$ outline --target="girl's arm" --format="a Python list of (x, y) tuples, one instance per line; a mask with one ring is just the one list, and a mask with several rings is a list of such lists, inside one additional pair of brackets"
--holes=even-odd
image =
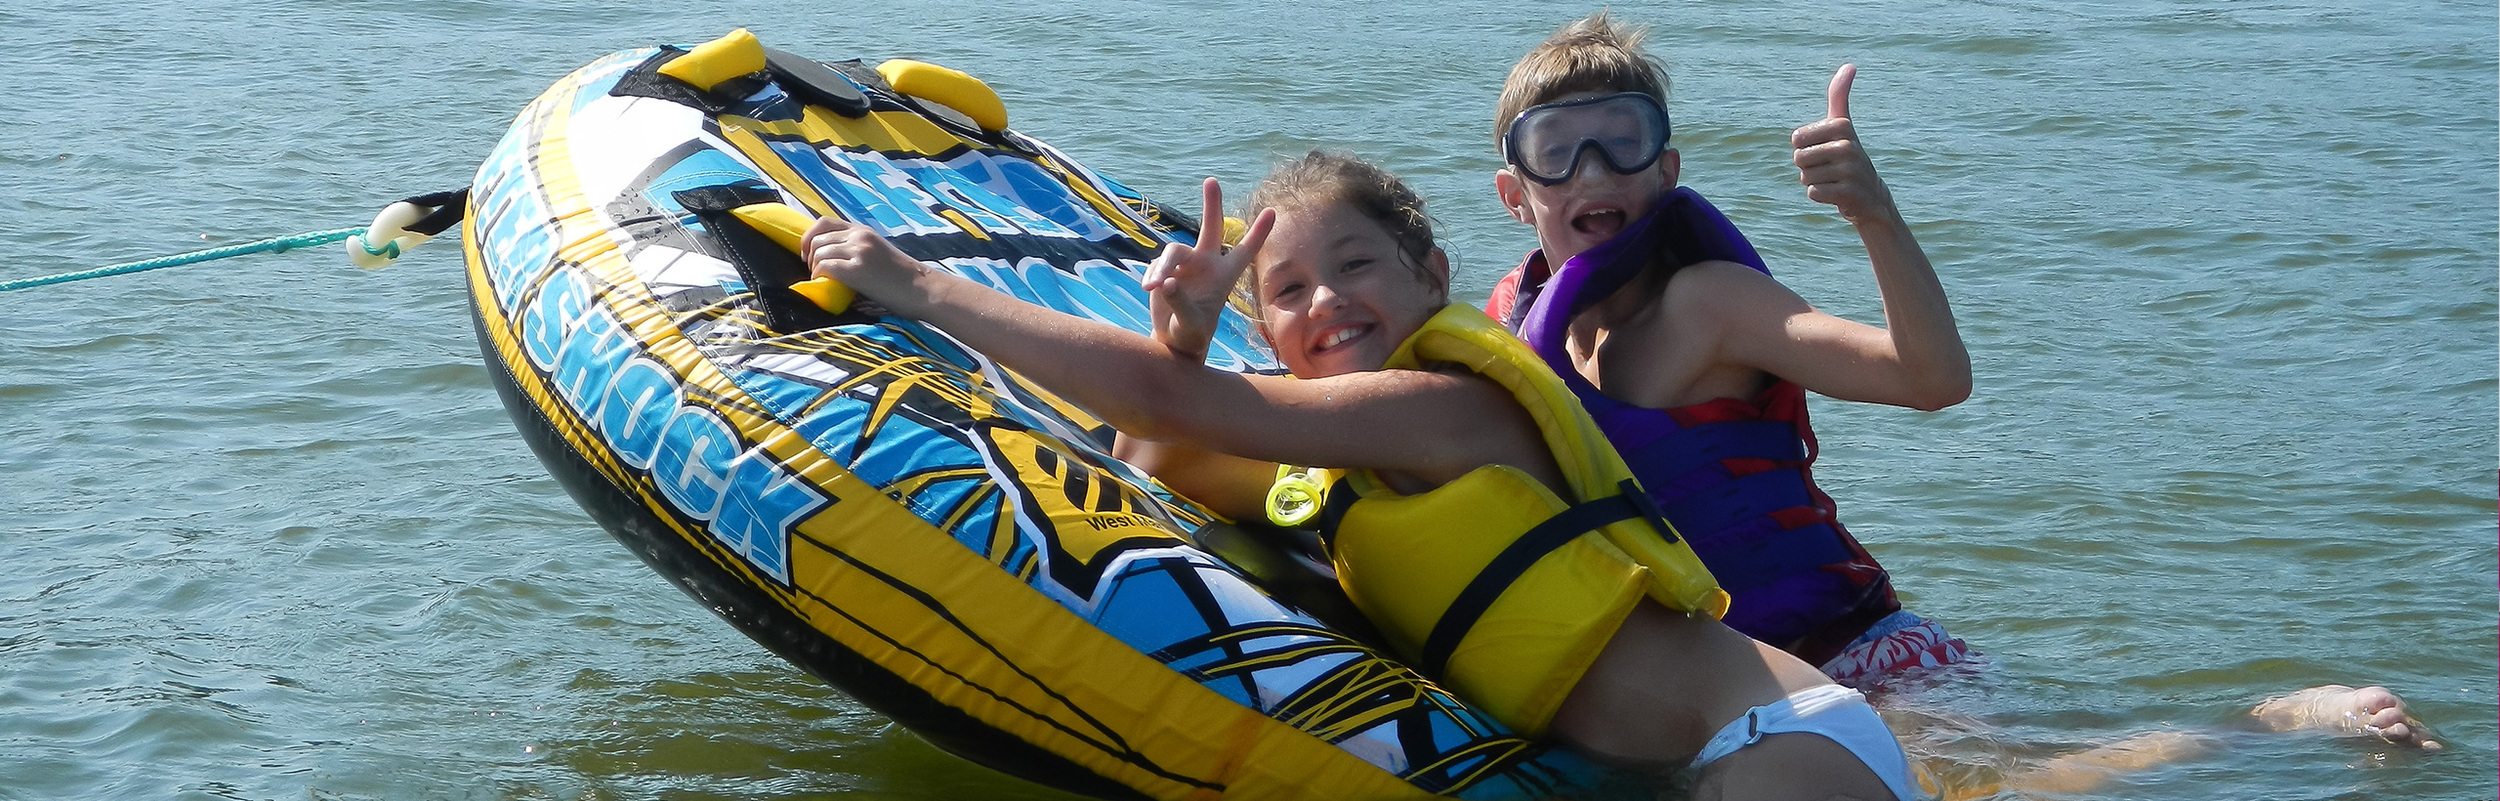
[(1229, 373), (1175, 358), (1165, 345), (1130, 331), (1037, 306), (913, 260), (869, 229), (830, 216), (819, 220), (805, 237), (812, 271), (841, 281), (900, 315), (929, 322), (1042, 386), (1077, 403), (1117, 429), (1149, 440), (1199, 447), (1250, 459), (1324, 467), (1356, 467), (1408, 473), (1435, 482), (1447, 481), (1485, 464), (1508, 463), (1532, 469), (1545, 449), (1533, 423), (1504, 389), (1478, 377), (1412, 370), (1361, 372), (1310, 380)]
[[(1141, 277), (1141, 288), (1148, 292), (1154, 339), (1167, 348), (1172, 358), (1187, 364), (1203, 363), (1233, 285), (1248, 263), (1243, 255), (1257, 252), (1273, 225), (1273, 213), (1264, 214), (1245, 234), (1238, 253), (1228, 252), (1223, 244), (1222, 194), (1218, 181), (1209, 177), (1202, 182), (1202, 211), (1196, 245), (1168, 244)], [(1276, 463), (1242, 458), (1184, 444), (1160, 442), (1121, 432), (1115, 437), (1114, 455), (1155, 477), (1167, 486), (1233, 520), (1264, 518), (1265, 496), (1276, 472)]]
[(1278, 463), (1234, 456), (1199, 447), (1148, 440), (1120, 431), (1116, 438), (1112, 455), (1141, 469), (1174, 491), (1233, 521), (1264, 521), (1266, 514), (1266, 495), (1275, 477)]

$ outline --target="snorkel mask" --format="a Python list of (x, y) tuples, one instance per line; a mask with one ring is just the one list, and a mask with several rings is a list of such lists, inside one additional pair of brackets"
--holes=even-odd
[(1594, 148), (1607, 167), (1618, 174), (1634, 174), (1657, 163), (1669, 140), (1671, 127), (1667, 112), (1653, 96), (1639, 92), (1622, 93), (1536, 105), (1520, 112), (1503, 138), (1504, 158), (1526, 178), (1548, 187), (1563, 183), (1575, 176), (1584, 151)]

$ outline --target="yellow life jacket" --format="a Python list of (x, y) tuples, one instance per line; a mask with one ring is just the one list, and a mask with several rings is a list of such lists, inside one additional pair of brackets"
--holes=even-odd
[(1417, 369), (1433, 363), (1459, 364), (1500, 384), (1531, 414), (1569, 485), (1565, 496), (1513, 466), (1487, 465), (1421, 495), (1398, 495), (1368, 469), (1336, 473), (1318, 521), (1345, 591), (1411, 665), (1522, 733), (1541, 735), (1557, 708), (1643, 595), (1675, 610), (1721, 616), (1729, 597), (1633, 481), (1630, 471), (1568, 389), (1537, 356), (1491, 319), (1465, 304), (1451, 304), (1435, 315), (1389, 359), (1389, 369)]

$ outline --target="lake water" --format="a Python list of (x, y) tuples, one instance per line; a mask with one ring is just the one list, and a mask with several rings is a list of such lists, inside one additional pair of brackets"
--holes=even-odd
[[(1903, 688), (1889, 703), (1951, 718), (1914, 733), (1952, 775), (1977, 777), (2042, 756), (2161, 729), (2200, 733), (2211, 748), (2084, 796), (2157, 799), (2493, 798), (2500, 745), (2500, 344), (2500, 48), (2492, 3), (2043, 1), (1618, 4), (1619, 15), (1657, 26), (1687, 179), (1746, 227), (1784, 281), (1836, 314), (1880, 321), (1872, 280), (1847, 226), (1795, 186), (1786, 134), (1819, 115), (1832, 68), (1857, 62), (1856, 122), (1951, 293), (1978, 375), (1972, 400), (1935, 415), (1818, 400), (1821, 478), (1916, 610), (1944, 622), (1986, 656), (1984, 665)], [(940, 753), (755, 646), (660, 579), (594, 526), (525, 450), (490, 389), (469, 324), (457, 248), (444, 243), (379, 273), (349, 269), (334, 249), (258, 256), (0, 294), (0, 798), (1063, 798)], [(361, 223), (390, 199), (461, 185), (522, 104), (575, 65), (628, 46), (698, 42), (749, 25), (769, 44), (824, 59), (921, 57), (987, 78), (1023, 129), (1155, 197), (1189, 206), (1205, 174), (1246, 185), (1280, 154), (1344, 147), (1405, 173), (1433, 202), (1472, 300), (1533, 241), (1492, 199), (1490, 118), (1496, 87), (1516, 56), (1585, 7), (1451, 0), (1429, 4), (776, 4), (706, 0), (627, 9), (564, 1), (138, 3), (0, 10), (0, 281)], [(2326, 682), (2393, 686), (2453, 745), (2437, 755), (2246, 727), (2245, 708), (2271, 693)]]

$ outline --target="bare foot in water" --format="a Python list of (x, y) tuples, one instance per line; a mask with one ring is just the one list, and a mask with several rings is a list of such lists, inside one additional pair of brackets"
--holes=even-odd
[(2384, 687), (2372, 686), (2357, 689), (2341, 685), (2327, 685), (2307, 689), (2265, 701), (2252, 709), (2252, 715), (2273, 731), (2312, 730), (2330, 731), (2345, 736), (2372, 736), (2394, 744), (2412, 746), (2428, 751), (2442, 749), (2440, 742), (2428, 739), (2429, 733), (2419, 720), (2409, 714), (2402, 699)]

